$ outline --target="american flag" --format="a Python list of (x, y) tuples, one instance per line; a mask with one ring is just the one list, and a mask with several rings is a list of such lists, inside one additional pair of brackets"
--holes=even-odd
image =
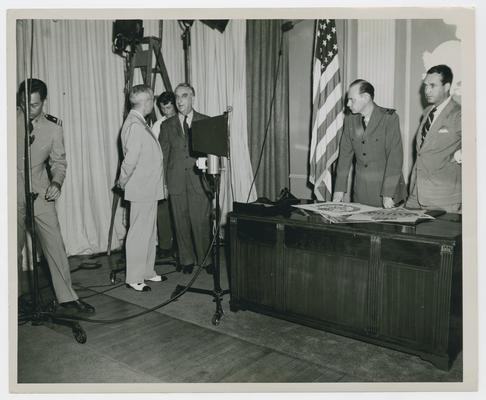
[(331, 199), (332, 193), (332, 180), (331, 169), (338, 156), (339, 150), (339, 141), (341, 136), (343, 124), (343, 106), (342, 89), (340, 79), (337, 40), (335, 20), (316, 20), (313, 75), (312, 134), (310, 152), (310, 173), (309, 180), (314, 186), (314, 194), (319, 201), (327, 201)]

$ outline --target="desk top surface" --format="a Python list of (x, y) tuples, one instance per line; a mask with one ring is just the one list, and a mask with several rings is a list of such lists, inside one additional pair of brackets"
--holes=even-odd
[(454, 241), (459, 239), (462, 234), (462, 216), (459, 214), (445, 214), (433, 220), (428, 220), (420, 222), (415, 225), (394, 223), (359, 223), (331, 224), (323, 218), (316, 214), (306, 213), (306, 215), (298, 210), (292, 210), (291, 214), (274, 216), (261, 216), (240, 212), (232, 212), (229, 216), (237, 219), (241, 219), (265, 222), (316, 229), (329, 230), (339, 232), (349, 232), (371, 234), (383, 236), (393, 236), (423, 238)]

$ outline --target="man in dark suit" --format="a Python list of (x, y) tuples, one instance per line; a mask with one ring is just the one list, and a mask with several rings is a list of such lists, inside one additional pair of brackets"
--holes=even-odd
[[(47, 95), (47, 85), (39, 79), (27, 79), (27, 90), (25, 81), (19, 86), (19, 103), (22, 105), (17, 108), (17, 205), (18, 255), (20, 268), (22, 264), (22, 250), (26, 241), (25, 155), (25, 126), (24, 119), (26, 90), (30, 93), (29, 104), (30, 154), (30, 162), (31, 190), (38, 195), (34, 202), (35, 231), (48, 265), (56, 298), (63, 311), (78, 313), (95, 313), (94, 307), (80, 299), (72, 286), (70, 267), (60, 229), (55, 203), (61, 194), (61, 188), (66, 175), (67, 164), (64, 143), (62, 123), (60, 119), (42, 112)], [(47, 162), (50, 167), (50, 176), (46, 168)]]
[[(158, 243), (157, 256), (161, 258), (171, 257), (173, 254), (173, 230), (169, 206), (166, 190), (166, 184), (164, 180), (164, 196), (160, 201), (159, 199), (157, 214), (157, 223)], [(152, 127), (152, 131), (158, 139), (160, 135), (160, 130), (162, 122), (175, 115), (177, 112), (175, 104), (175, 96), (173, 92), (163, 92), (157, 97), (156, 104), (161, 116)]]
[(178, 114), (168, 119), (162, 123), (159, 139), (163, 153), (163, 161), (167, 187), (173, 213), (175, 229), (179, 253), (179, 260), (185, 273), (191, 273), (195, 264), (204, 265), (209, 272), (211, 260), (209, 256), (204, 260), (210, 241), (210, 202), (203, 185), (201, 173), (195, 167), (197, 156), (191, 149), (191, 126), (193, 121), (204, 119), (208, 117), (195, 111), (193, 107), (193, 101), (195, 94), (194, 88), (186, 83), (180, 83), (175, 90), (176, 103)]
[(377, 207), (391, 208), (406, 199), (406, 189), (402, 172), (403, 150), (398, 116), (394, 110), (380, 107), (374, 103), (374, 87), (367, 81), (359, 79), (350, 84), (348, 95), (348, 106), (352, 114), (345, 116), (343, 134), (341, 140), (333, 201), (343, 201), (344, 194), (347, 189), (348, 175), (354, 156), (356, 159), (354, 184), (352, 197), (354, 202)]
[(438, 65), (429, 69), (423, 83), (425, 96), (429, 105), (424, 111), (416, 140), (416, 160), (412, 170), (410, 189), (410, 196), (405, 205), (410, 208), (439, 208), (449, 212), (460, 212), (462, 200), (461, 190), (461, 106), (451, 98), (450, 91), (453, 75), (449, 67), (445, 65)]

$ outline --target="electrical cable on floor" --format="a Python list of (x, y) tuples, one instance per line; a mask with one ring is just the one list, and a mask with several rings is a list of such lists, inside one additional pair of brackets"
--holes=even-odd
[(61, 318), (69, 320), (82, 321), (95, 323), (108, 324), (122, 322), (147, 314), (163, 307), (175, 301), (186, 293), (188, 290), (194, 283), (198, 277), (205, 263), (212, 251), (214, 247), (217, 235), (219, 235), (220, 229), (220, 224), (217, 224), (216, 234), (214, 235), (209, 247), (201, 263), (198, 267), (194, 275), (186, 286), (176, 295), (167, 300), (162, 303), (151, 308), (135, 314), (126, 317), (108, 320), (101, 320), (83, 317), (82, 316), (65, 314), (55, 314), (55, 316)]

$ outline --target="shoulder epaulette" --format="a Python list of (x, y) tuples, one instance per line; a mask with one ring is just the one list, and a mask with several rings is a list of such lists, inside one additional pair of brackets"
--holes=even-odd
[(45, 118), (51, 122), (52, 122), (60, 126), (62, 126), (62, 120), (56, 117), (49, 114), (45, 114)]
[(387, 108), (385, 109), (385, 113), (390, 115), (394, 114), (396, 110), (395, 109)]

